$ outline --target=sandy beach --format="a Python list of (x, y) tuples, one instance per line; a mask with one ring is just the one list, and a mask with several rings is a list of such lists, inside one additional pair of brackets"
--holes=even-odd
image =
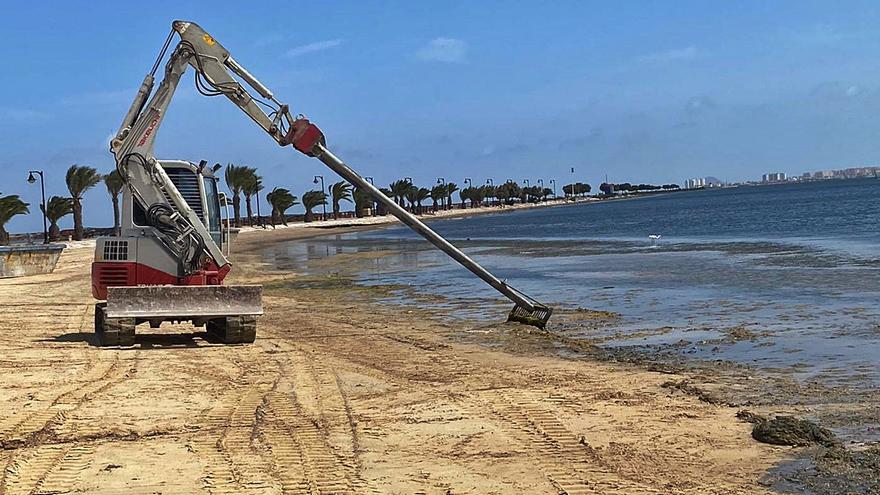
[[(89, 265), (94, 252), (87, 246), (66, 250), (54, 274), (0, 281), (0, 365), (2, 369), (0, 431), (0, 493), (333, 493), (724, 494), (769, 493), (761, 482), (766, 470), (795, 454), (791, 448), (760, 444), (751, 438), (751, 425), (736, 419), (736, 408), (710, 403), (664, 385), (687, 377), (557, 352), (544, 334), (511, 323), (476, 329), (445, 322), (425, 312), (372, 304), (363, 289), (319, 281), (306, 284), (298, 273), (277, 271), (263, 264), (256, 250), (268, 244), (330, 233), (326, 228), (305, 227), (243, 233), (235, 247), (232, 283), (264, 283), (265, 315), (259, 321), (257, 341), (253, 345), (223, 346), (203, 339), (201, 329), (139, 327), (137, 345), (130, 349), (103, 349), (93, 346), (93, 303), (89, 288)], [(480, 331), (480, 343), (462, 341), (459, 334)]]

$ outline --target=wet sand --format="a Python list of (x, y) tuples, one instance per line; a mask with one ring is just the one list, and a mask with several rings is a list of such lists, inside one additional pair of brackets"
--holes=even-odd
[(546, 334), (510, 323), (476, 328), (439, 319), (435, 312), (374, 304), (379, 287), (363, 288), (336, 277), (311, 278), (265, 265), (257, 250), (271, 243), (330, 233), (326, 229), (300, 228), (242, 234), (234, 250), (235, 269), (230, 283), (265, 283), (265, 316), (259, 320), (257, 342), (248, 346), (223, 346), (206, 341), (200, 329), (164, 326), (156, 331), (142, 325), (132, 349), (101, 349), (93, 346), (89, 266), (93, 253), (87, 248), (66, 250), (54, 274), (0, 281), (0, 353), (2, 414), (0, 418), (0, 493), (592, 493), (600, 494), (675, 493), (712, 494), (769, 493), (762, 480), (767, 470), (798, 455), (800, 450), (758, 443), (751, 438), (751, 424), (736, 419), (738, 409), (668, 387), (690, 377), (667, 370), (650, 371), (637, 364), (607, 362), (590, 356)]

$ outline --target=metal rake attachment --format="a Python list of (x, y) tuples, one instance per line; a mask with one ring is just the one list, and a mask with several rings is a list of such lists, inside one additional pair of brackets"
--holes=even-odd
[(543, 330), (552, 314), (553, 310), (549, 307), (541, 305), (534, 305), (534, 310), (530, 310), (516, 303), (508, 315), (508, 321), (514, 321), (528, 325), (534, 326)]

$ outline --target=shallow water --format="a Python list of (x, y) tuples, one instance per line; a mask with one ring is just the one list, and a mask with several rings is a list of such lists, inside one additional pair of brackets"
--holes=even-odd
[[(563, 309), (586, 308), (620, 313), (611, 325), (582, 325), (561, 317), (554, 330), (611, 347), (627, 347), (702, 359), (731, 361), (775, 370), (784, 369), (802, 379), (821, 378), (823, 382), (874, 387), (880, 384), (880, 308), (877, 303), (880, 284), (879, 180), (850, 180), (806, 184), (679, 193), (638, 199), (519, 211), (508, 214), (439, 220), (430, 225), (498, 276), (537, 299)], [(265, 252), (266, 261), (283, 268), (352, 274), (364, 285), (407, 285), (387, 300), (392, 303), (430, 305), (454, 317), (491, 321), (502, 319), (509, 304), (487, 286), (404, 227), (394, 227), (370, 232), (331, 236), (277, 246)], [(308, 261), (343, 254), (339, 266)], [(730, 335), (733, 328), (745, 329), (747, 339)], [(662, 234), (660, 241), (647, 239), (649, 234)]]

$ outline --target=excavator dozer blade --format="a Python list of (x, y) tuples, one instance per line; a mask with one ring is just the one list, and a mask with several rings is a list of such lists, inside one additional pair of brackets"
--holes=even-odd
[(184, 320), (216, 317), (237, 316), (255, 316), (263, 314), (261, 298), (262, 286), (252, 285), (167, 286), (108, 287), (106, 316), (110, 318), (138, 318), (147, 319), (154, 318), (179, 319)]

